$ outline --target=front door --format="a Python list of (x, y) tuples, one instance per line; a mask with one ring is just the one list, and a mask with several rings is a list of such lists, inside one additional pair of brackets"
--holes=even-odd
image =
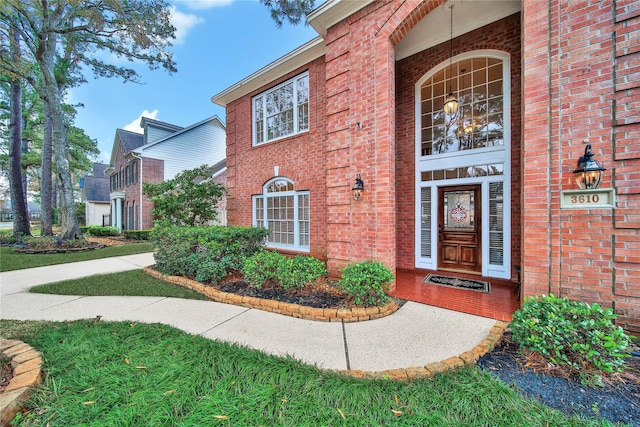
[(466, 185), (462, 186), (439, 187), (438, 216), (438, 269), (445, 270), (481, 273), (482, 269), (481, 256), (481, 185)]

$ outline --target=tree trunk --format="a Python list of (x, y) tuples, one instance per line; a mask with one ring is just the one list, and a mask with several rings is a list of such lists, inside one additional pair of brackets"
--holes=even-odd
[(69, 145), (67, 137), (67, 126), (62, 108), (62, 98), (59, 86), (55, 76), (55, 59), (57, 36), (52, 33), (42, 38), (41, 42), (46, 44), (43, 49), (39, 51), (36, 57), (43, 79), (43, 97), (52, 125), (52, 142), (56, 168), (55, 174), (58, 181), (60, 197), (60, 224), (62, 229), (59, 238), (63, 240), (73, 240), (82, 236), (77, 219), (69, 159)]
[[(21, 178), (21, 182), (23, 189), (23, 201), (25, 208), (27, 219), (29, 222), (30, 214), (29, 216), (28, 193), (27, 170), (26, 166), (21, 165), (21, 172), (22, 176)], [(28, 153), (28, 141), (22, 137), (22, 132), (20, 136), (21, 142), (21, 156)], [(22, 95), (20, 95), (20, 101), (22, 107)], [(24, 123), (20, 123), (22, 129), (23, 124)], [(22, 114), (22, 111), (19, 112)], [(22, 158), (21, 161), (22, 164)]]
[(47, 103), (45, 101), (44, 106), (44, 133), (42, 153), (41, 176), (41, 236), (53, 236), (52, 223), (52, 135), (52, 123)]
[[(10, 129), (9, 174), (10, 192), (13, 220), (13, 229), (14, 235), (25, 235), (30, 236), (29, 222), (25, 202), (24, 204), (25, 196), (22, 183), (22, 167), (21, 163), (22, 135), (22, 128), (21, 124), (22, 118), (22, 93), (21, 82), (17, 79), (10, 82), (11, 93), (10, 104)], [(18, 63), (20, 55), (20, 38), (18, 34), (12, 31), (10, 43), (13, 56)]]
[(48, 107), (53, 127), (53, 144), (56, 168), (56, 178), (59, 184), (60, 220), (61, 229), (60, 240), (71, 240), (81, 237), (81, 233), (77, 219), (69, 160), (69, 147), (67, 137), (67, 126), (65, 123), (57, 88), (48, 89)]

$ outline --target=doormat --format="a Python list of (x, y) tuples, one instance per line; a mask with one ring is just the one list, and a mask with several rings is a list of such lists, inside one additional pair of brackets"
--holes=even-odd
[(423, 281), (423, 283), (445, 286), (481, 292), (490, 293), (490, 283), (485, 281), (452, 277), (432, 274), (428, 274)]

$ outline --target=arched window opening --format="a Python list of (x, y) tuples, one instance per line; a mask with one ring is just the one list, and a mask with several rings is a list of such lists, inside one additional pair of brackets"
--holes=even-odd
[(310, 207), (308, 191), (296, 191), (293, 182), (285, 178), (274, 178), (264, 185), (262, 194), (253, 196), (253, 226), (267, 228), (270, 232), (267, 242), (269, 247), (289, 249), (308, 252), (310, 245)]
[[(504, 125), (503, 62), (500, 58), (486, 57), (464, 58), (452, 64), (452, 76), (449, 76), (449, 67), (443, 67), (424, 81), (420, 88), (421, 105), (420, 132), (421, 156), (428, 156), (504, 145)], [(451, 115), (445, 114), (443, 107), (450, 83), (459, 103), (458, 111)]]

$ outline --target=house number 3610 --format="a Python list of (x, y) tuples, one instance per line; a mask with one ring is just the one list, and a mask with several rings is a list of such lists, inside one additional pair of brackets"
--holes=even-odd
[(599, 195), (598, 194), (588, 195), (580, 194), (582, 195), (572, 195), (570, 200), (572, 204), (598, 203), (599, 203), (600, 199)]
[(596, 190), (566, 190), (561, 192), (561, 208), (572, 208), (577, 209), (584, 208), (588, 209), (593, 208), (615, 208), (615, 195), (613, 189), (598, 189)]

